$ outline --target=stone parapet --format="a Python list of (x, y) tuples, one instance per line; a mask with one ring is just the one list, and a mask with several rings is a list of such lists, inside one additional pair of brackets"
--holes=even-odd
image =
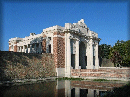
[(58, 31), (63, 31), (64, 29), (65, 28), (57, 25), (55, 26), (44, 29), (43, 28), (43, 32), (47, 32), (54, 31), (54, 32), (60, 30)]

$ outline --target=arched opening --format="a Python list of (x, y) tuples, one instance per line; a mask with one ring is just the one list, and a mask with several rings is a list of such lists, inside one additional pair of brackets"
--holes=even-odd
[(82, 42), (80, 42), (79, 47), (79, 64), (81, 67), (81, 69), (86, 69), (87, 62), (86, 49), (85, 44)]

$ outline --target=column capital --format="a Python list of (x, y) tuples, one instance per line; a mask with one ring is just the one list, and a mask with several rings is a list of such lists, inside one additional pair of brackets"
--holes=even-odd
[(73, 39), (77, 41), (79, 41), (81, 40), (77, 38), (71, 35), (70, 34), (69, 39)]

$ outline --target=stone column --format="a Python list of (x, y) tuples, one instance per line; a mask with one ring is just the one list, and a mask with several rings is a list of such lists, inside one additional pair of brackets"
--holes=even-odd
[(88, 43), (88, 47), (87, 52), (88, 50), (87, 57), (87, 69), (93, 69), (93, 52), (92, 39), (90, 39)]
[(80, 97), (80, 89), (77, 87), (75, 87), (75, 97)]
[(18, 48), (20, 48), (19, 52), (21, 52), (21, 46)]
[(87, 97), (94, 97), (94, 90), (92, 89), (88, 89), (88, 92)]
[(27, 46), (26, 53), (28, 53), (28, 43)]
[(71, 48), (70, 41), (69, 36), (70, 38), (70, 33), (67, 33), (67, 38), (66, 36), (67, 40), (66, 39), (67, 43), (67, 55), (66, 58), (67, 56), (66, 60), (67, 62), (66, 66), (67, 64), (66, 68), (66, 72), (65, 76), (68, 77), (70, 77), (71, 73), (70, 75), (71, 69)]
[(41, 53), (41, 41), (39, 44), (39, 53)]
[(30, 53), (32, 53), (32, 44), (30, 44)]
[(23, 52), (25, 52), (25, 46), (23, 44)]
[(98, 43), (97, 41), (95, 48), (95, 69), (99, 69), (99, 65), (98, 52)]
[(28, 53), (30, 53), (30, 46), (29, 45), (31, 44), (28, 44)]
[(69, 80), (65, 80), (65, 97), (71, 97), (71, 85)]
[(20, 48), (21, 50), (20, 51), (22, 52), (22, 45)]
[(76, 64), (75, 65), (75, 69), (78, 69), (79, 67), (79, 40), (77, 38), (76, 43), (76, 53), (75, 60)]
[(34, 46), (35, 54), (36, 52), (36, 44), (35, 42)]

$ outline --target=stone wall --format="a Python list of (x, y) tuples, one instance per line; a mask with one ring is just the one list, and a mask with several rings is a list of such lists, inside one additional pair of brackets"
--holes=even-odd
[(35, 54), (31, 53), (27, 54), (27, 53), (16, 52), (4, 51), (0, 51), (0, 80), (4, 80), (19, 79), (28, 79), (37, 78), (41, 78), (49, 76), (55, 76), (56, 74), (55, 66), (53, 61), (53, 57), (54, 58), (52, 54)]
[(104, 68), (106, 67), (102, 68), (104, 67), (97, 69), (72, 69), (71, 72), (71, 76), (73, 77), (77, 77), (92, 78), (97, 78), (101, 79), (104, 78), (108, 79), (123, 80), (130, 80), (130, 68), (117, 68), (113, 67), (109, 68), (111, 67), (106, 68), (108, 67)]

